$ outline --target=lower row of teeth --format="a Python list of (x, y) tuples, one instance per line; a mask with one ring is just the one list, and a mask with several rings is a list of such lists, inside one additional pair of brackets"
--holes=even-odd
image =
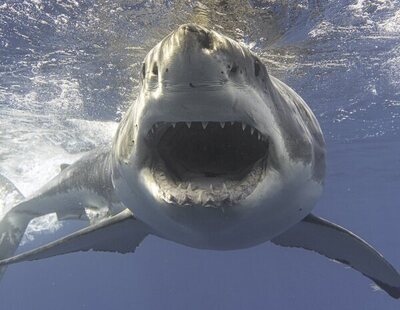
[(262, 173), (262, 168), (256, 168), (242, 181), (232, 181), (222, 182), (222, 184), (217, 186), (210, 184), (208, 189), (200, 187), (191, 182), (181, 183), (177, 185), (167, 180), (166, 176), (161, 172), (156, 179), (156, 180), (159, 185), (159, 189), (163, 200), (169, 203), (175, 203), (182, 206), (189, 205), (198, 205), (214, 207), (220, 206), (221, 204), (228, 205), (233, 204), (247, 197), (254, 189)]
[(239, 195), (238, 192), (231, 192), (211, 193), (207, 191), (199, 189), (201, 190), (197, 190), (191, 194), (182, 195), (177, 193), (163, 192), (163, 199), (168, 203), (175, 203), (184, 206), (199, 205), (212, 207), (216, 207), (222, 205), (222, 204), (227, 205), (233, 204), (248, 195), (242, 191)]

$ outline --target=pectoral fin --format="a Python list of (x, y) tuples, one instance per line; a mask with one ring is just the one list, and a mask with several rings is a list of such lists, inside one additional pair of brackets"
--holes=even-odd
[(277, 245), (289, 247), (297, 247), (315, 251), (327, 257), (342, 263), (348, 265), (357, 270), (375, 282), (381, 288), (394, 298), (400, 298), (400, 275), (376, 250), (356, 235), (341, 227), (313, 215), (309, 215), (302, 221), (271, 241)]
[(100, 222), (100, 223), (88, 227), (78, 231), (68, 236), (38, 248), (0, 261), (0, 266), (26, 261), (37, 260), (64, 254), (81, 251), (107, 251), (123, 253), (134, 252), (135, 249), (148, 233), (144, 225), (135, 219), (132, 213), (127, 209), (118, 214)]

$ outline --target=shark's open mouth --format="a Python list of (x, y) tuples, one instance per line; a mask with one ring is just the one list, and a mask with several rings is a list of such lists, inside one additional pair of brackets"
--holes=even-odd
[(258, 130), (241, 122), (179, 122), (177, 123), (156, 123), (149, 132), (149, 139), (152, 151), (152, 173), (162, 198), (165, 202), (181, 205), (226, 206), (232, 205), (245, 198), (253, 192), (257, 185), (263, 177), (267, 163), (269, 142)]

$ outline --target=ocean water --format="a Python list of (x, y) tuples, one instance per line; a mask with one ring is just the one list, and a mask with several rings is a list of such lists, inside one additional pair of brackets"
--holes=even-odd
[[(73, 162), (90, 150), (111, 140), (121, 116), (136, 97), (140, 66), (145, 55), (159, 40), (182, 23), (197, 22), (226, 34), (245, 44), (261, 57), (271, 74), (281, 79), (297, 91), (314, 111), (324, 132), (328, 151), (325, 191), (313, 213), (348, 228), (377, 248), (396, 268), (400, 268), (400, 3), (395, 0), (282, 1), (266, 0), (199, 1), (69, 0), (0, 0), (0, 174), (12, 180), (25, 195), (32, 193), (58, 173), (60, 164)], [(134, 254), (80, 253), (11, 266), (0, 284), (0, 309), (310, 309), (399, 309), (400, 303), (371, 285), (371, 281), (351, 269), (309, 251), (276, 247), (268, 243), (246, 250), (222, 252), (196, 250), (153, 237), (147, 237)], [(31, 248), (75, 229), (77, 224), (59, 224), (52, 215), (35, 221), (28, 229), (21, 250)]]

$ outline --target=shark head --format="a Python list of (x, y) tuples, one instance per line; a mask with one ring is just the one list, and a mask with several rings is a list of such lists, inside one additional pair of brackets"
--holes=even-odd
[[(324, 142), (320, 128), (312, 112), (297, 94), (283, 83), (269, 75), (264, 65), (257, 56), (237, 42), (216, 32), (194, 24), (185, 24), (166, 37), (147, 54), (141, 70), (141, 90), (136, 102), (128, 111), (121, 122), (114, 143), (114, 156), (118, 166), (114, 175), (115, 183), (121, 183), (120, 195), (125, 204), (142, 220), (156, 229), (159, 234), (175, 240), (177, 235), (183, 236), (177, 242), (203, 247), (218, 248), (221, 244), (231, 244), (225, 240), (234, 234), (233, 229), (241, 230), (243, 225), (255, 225), (248, 229), (248, 236), (237, 237), (228, 248), (244, 247), (267, 240), (300, 220), (309, 213), (321, 191), (325, 171)], [(142, 197), (141, 206), (129, 206), (129, 194)], [(265, 227), (263, 234), (256, 236), (259, 226)]]

